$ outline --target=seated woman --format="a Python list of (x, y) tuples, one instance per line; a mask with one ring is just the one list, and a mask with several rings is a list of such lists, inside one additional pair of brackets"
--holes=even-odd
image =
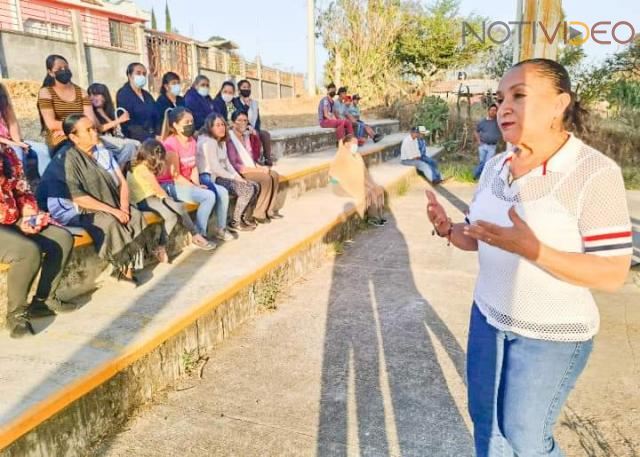
[[(118, 280), (137, 284), (135, 270), (143, 267), (144, 252), (152, 252), (152, 248), (156, 241), (155, 228), (147, 225), (141, 212), (129, 204), (129, 188), (119, 167), (114, 166), (113, 159), (105, 148), (99, 148), (99, 140), (96, 128), (85, 115), (70, 115), (63, 123), (63, 131), (74, 145), (54, 158), (47, 169), (38, 192), (38, 200), (47, 202), (54, 199), (70, 200), (75, 206), (68, 211), (78, 210), (66, 221), (67, 225), (84, 228), (92, 238), (99, 257), (111, 263), (114, 268), (114, 275)], [(108, 160), (112, 161), (108, 166), (111, 172), (107, 171), (103, 162)]]
[(167, 165), (161, 174), (159, 180), (167, 192), (174, 198), (181, 201), (198, 204), (196, 220), (199, 231), (203, 236), (207, 236), (208, 221), (215, 206), (216, 213), (216, 224), (215, 235), (218, 240), (229, 241), (235, 239), (226, 228), (229, 199), (227, 190), (220, 186), (215, 186), (215, 191), (209, 190), (206, 185), (200, 183), (196, 163), (196, 154), (197, 144), (193, 136), (195, 132), (193, 116), (189, 110), (183, 107), (179, 107), (167, 112), (163, 129), (162, 142), (167, 151)]
[(140, 143), (136, 140), (123, 137), (121, 131), (121, 125), (130, 120), (129, 112), (125, 111), (119, 116), (117, 116), (109, 90), (106, 85), (99, 83), (93, 83), (88, 88), (88, 93), (91, 100), (96, 118), (100, 127), (100, 139), (103, 144), (113, 155), (117, 161), (121, 169), (124, 171), (134, 158)]
[(229, 81), (225, 81), (222, 85), (220, 90), (213, 100), (214, 111), (223, 116), (223, 118), (231, 125), (233, 112), (236, 111), (236, 107), (233, 102), (235, 94), (235, 86), (233, 82)]
[(204, 250), (212, 250), (216, 248), (216, 244), (209, 241), (200, 234), (194, 224), (184, 205), (170, 197), (157, 181), (156, 176), (164, 168), (166, 160), (166, 151), (162, 143), (154, 139), (149, 139), (144, 142), (139, 150), (131, 171), (126, 175), (131, 194), (129, 199), (142, 211), (148, 211), (156, 213), (163, 220), (159, 245), (155, 255), (161, 263), (169, 263), (166, 247), (170, 235), (180, 221), (192, 236), (192, 245)]
[(163, 75), (160, 90), (160, 94), (156, 102), (156, 116), (157, 120), (156, 131), (156, 135), (161, 135), (164, 118), (167, 109), (172, 109), (181, 106), (185, 106), (185, 100), (180, 94), (182, 89), (179, 75), (173, 72), (168, 72)]
[(5, 145), (11, 147), (22, 163), (26, 174), (28, 174), (27, 169), (27, 159), (37, 159), (38, 173), (41, 177), (50, 160), (50, 156), (46, 144), (32, 141), (23, 141), (20, 127), (7, 90), (4, 85), (0, 82), (0, 146)]
[(62, 122), (66, 117), (74, 114), (86, 116), (92, 123), (97, 124), (90, 101), (85, 92), (78, 86), (71, 82), (72, 74), (66, 59), (59, 55), (49, 55), (46, 60), (47, 75), (39, 92), (37, 104), (40, 115), (42, 129), (51, 157), (71, 146), (62, 128)]
[(116, 100), (118, 108), (123, 108), (129, 115), (129, 120), (121, 125), (124, 136), (141, 142), (149, 138), (154, 138), (156, 135), (156, 128), (157, 122), (155, 101), (151, 94), (142, 88), (147, 84), (147, 71), (145, 66), (140, 63), (131, 63), (127, 68), (126, 73), (128, 80), (118, 91), (116, 95)]
[(252, 210), (251, 205), (261, 189), (257, 183), (245, 180), (235, 169), (229, 160), (227, 153), (228, 128), (225, 119), (217, 113), (212, 113), (207, 118), (198, 138), (197, 149), (197, 165), (201, 182), (213, 190), (213, 186), (222, 186), (232, 195), (237, 197), (236, 203), (230, 225), (230, 229), (242, 231), (254, 230), (257, 226), (252, 222), (250, 222)]
[(271, 219), (282, 218), (278, 211), (282, 205), (278, 202), (278, 193), (280, 177), (276, 172), (268, 167), (260, 165), (255, 162), (249, 134), (247, 130), (248, 120), (247, 114), (241, 111), (235, 111), (232, 116), (233, 127), (229, 132), (229, 138), (227, 142), (227, 150), (229, 159), (236, 170), (244, 179), (257, 183), (261, 187), (258, 195), (254, 212), (255, 220), (260, 223), (268, 223)]
[[(11, 337), (16, 338), (35, 333), (30, 322), (31, 318), (55, 315), (56, 311), (61, 312), (74, 310), (76, 306), (63, 303), (56, 298), (56, 292), (74, 244), (73, 237), (67, 230), (50, 224), (48, 214), (40, 211), (23, 173), (22, 163), (10, 147), (0, 144), (0, 263), (10, 264), (8, 275), (8, 301), (7, 318)], [(29, 305), (27, 301), (29, 292), (39, 271), (40, 275), (35, 295)]]
[(340, 141), (337, 153), (330, 166), (329, 176), (334, 192), (341, 196), (349, 196), (355, 199), (356, 206), (361, 217), (366, 213), (368, 223), (375, 226), (382, 226), (387, 222), (383, 217), (385, 203), (384, 188), (374, 181), (367, 168), (362, 157), (358, 152), (358, 145), (357, 138), (353, 135), (347, 135)]
[(236, 109), (247, 113), (249, 120), (249, 126), (253, 135), (254, 131), (259, 137), (263, 150), (263, 156), (257, 161), (267, 166), (272, 166), (274, 162), (271, 152), (271, 136), (269, 132), (261, 128), (261, 122), (259, 108), (257, 100), (251, 98), (251, 83), (247, 80), (241, 80), (238, 84), (239, 96), (233, 99), (233, 103)]
[(205, 75), (198, 75), (195, 79), (191, 87), (185, 94), (185, 105), (191, 112), (193, 116), (195, 129), (199, 131), (202, 127), (207, 116), (214, 111), (213, 101), (210, 95), (210, 81)]

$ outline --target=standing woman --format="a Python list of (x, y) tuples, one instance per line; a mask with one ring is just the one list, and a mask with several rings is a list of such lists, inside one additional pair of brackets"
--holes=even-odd
[(207, 118), (198, 138), (197, 149), (197, 164), (201, 183), (205, 184), (212, 190), (220, 186), (224, 187), (231, 195), (235, 195), (237, 199), (230, 227), (234, 230), (247, 231), (256, 229), (255, 223), (250, 222), (252, 209), (251, 204), (260, 190), (260, 186), (254, 182), (245, 180), (235, 169), (229, 160), (227, 152), (228, 128), (226, 121), (222, 116), (216, 113), (212, 113)]
[(199, 131), (202, 127), (207, 116), (214, 111), (213, 101), (210, 95), (210, 81), (205, 75), (198, 75), (195, 79), (191, 87), (185, 94), (185, 105), (191, 112), (193, 116), (195, 129)]
[(73, 114), (84, 115), (93, 123), (97, 124), (91, 103), (85, 92), (78, 86), (71, 82), (72, 74), (67, 60), (59, 55), (49, 55), (46, 60), (47, 74), (38, 95), (37, 103), (43, 132), (51, 157), (72, 146), (63, 131), (62, 122), (68, 116)]
[(553, 427), (569, 394), (586, 364), (599, 326), (599, 313), (590, 289), (613, 291), (624, 283), (629, 268), (632, 249), (631, 230), (621, 170), (614, 162), (576, 137), (572, 131), (581, 132), (581, 110), (576, 101), (566, 69), (553, 60), (532, 59), (517, 64), (502, 78), (497, 93), (499, 126), (506, 141), (514, 145), (512, 149), (495, 157), (486, 164), (472, 203), (467, 223), (453, 224), (433, 193), (428, 192), (428, 214), (436, 232), (461, 250), (478, 251), (480, 266), (471, 314), (467, 361), (469, 408), (473, 422), (477, 456), (564, 456), (553, 436)]
[(282, 204), (278, 200), (278, 194), (280, 177), (276, 172), (268, 167), (257, 164), (254, 159), (250, 136), (247, 130), (248, 120), (247, 114), (241, 111), (235, 111), (232, 117), (233, 127), (229, 132), (229, 138), (227, 142), (227, 152), (230, 161), (238, 173), (246, 180), (259, 184), (260, 188), (254, 212), (254, 217), (258, 223), (269, 223), (271, 219), (283, 218), (278, 212)]
[(201, 234), (206, 237), (209, 218), (215, 207), (216, 213), (216, 222), (215, 237), (223, 241), (229, 241), (235, 238), (226, 230), (229, 201), (228, 191), (220, 186), (214, 186), (214, 190), (209, 190), (207, 186), (200, 183), (196, 158), (197, 143), (193, 136), (195, 132), (193, 116), (188, 109), (180, 107), (167, 112), (163, 129), (162, 142), (167, 152), (166, 169), (169, 173), (174, 184), (168, 193), (178, 200), (198, 204), (196, 220)]
[(233, 121), (232, 116), (234, 112), (237, 109), (233, 102), (236, 90), (233, 82), (229, 81), (224, 81), (220, 90), (213, 100), (214, 111), (223, 116), (230, 125)]
[(122, 124), (122, 131), (125, 137), (139, 141), (141, 144), (145, 139), (156, 137), (156, 129), (157, 123), (155, 102), (151, 94), (143, 89), (147, 82), (147, 71), (144, 65), (136, 62), (128, 65), (126, 72), (128, 80), (118, 91), (116, 95), (117, 107), (125, 109), (131, 119)]
[(182, 89), (179, 75), (173, 72), (168, 72), (163, 75), (160, 90), (160, 95), (156, 101), (156, 116), (157, 120), (156, 135), (161, 135), (162, 131), (162, 126), (165, 114), (168, 109), (172, 109), (181, 106), (185, 106), (184, 98), (180, 94)]
[(136, 152), (141, 143), (136, 140), (122, 137), (119, 127), (130, 119), (128, 112), (124, 112), (117, 117), (109, 89), (106, 85), (99, 83), (93, 83), (88, 88), (88, 92), (94, 111), (97, 120), (100, 127), (100, 139), (104, 145), (113, 155), (117, 161), (121, 169), (125, 170), (130, 165), (131, 161), (135, 158)]
[[(73, 236), (63, 228), (49, 225), (49, 215), (40, 211), (24, 175), (22, 164), (12, 149), (0, 143), (0, 263), (9, 263), (8, 282), (8, 302), (7, 317), (11, 337), (16, 338), (35, 333), (30, 322), (31, 318), (55, 315), (55, 311), (73, 310), (75, 306), (63, 303), (57, 299), (55, 294), (73, 247)], [(29, 291), (39, 271), (40, 277), (35, 295), (31, 303), (27, 302)]]
[(261, 127), (261, 121), (258, 101), (252, 98), (251, 83), (247, 80), (241, 80), (238, 84), (239, 96), (233, 99), (233, 103), (236, 109), (241, 110), (247, 113), (249, 120), (249, 126), (259, 137), (262, 144), (264, 154), (261, 161), (267, 166), (272, 166), (274, 162), (271, 152), (271, 136), (269, 132)]

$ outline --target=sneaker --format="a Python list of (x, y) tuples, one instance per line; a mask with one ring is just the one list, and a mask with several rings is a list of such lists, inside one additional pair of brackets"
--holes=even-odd
[(231, 241), (235, 240), (235, 238), (228, 230), (224, 229), (217, 229), (215, 235), (216, 238), (221, 241)]
[(268, 224), (272, 221), (267, 217), (265, 218), (255, 218), (255, 221), (260, 224)]
[(268, 216), (271, 219), (280, 219), (284, 218), (283, 214), (282, 216), (278, 211), (275, 211), (274, 213)]
[(52, 297), (54, 298), (49, 298), (45, 300), (46, 305), (52, 310), (56, 313), (61, 314), (72, 312), (78, 309), (79, 305), (75, 303), (62, 301), (56, 297)]
[(192, 244), (198, 248), (205, 251), (211, 251), (217, 248), (217, 244), (214, 242), (207, 240), (204, 236), (200, 235), (195, 235), (192, 240)]
[(24, 315), (19, 316), (10, 332), (10, 337), (16, 339), (31, 335), (35, 335), (35, 331), (28, 318), (26, 314), (22, 314)]
[(250, 225), (244, 222), (240, 222), (240, 223), (236, 222), (232, 222), (230, 225), (231, 228), (236, 231), (252, 231), (256, 229), (256, 225)]
[(376, 143), (380, 141), (384, 136), (382, 133), (376, 133), (373, 138), (374, 143)]
[(368, 219), (367, 223), (370, 225), (378, 227), (380, 227), (384, 225), (380, 220), (371, 218), (372, 219)]
[(55, 316), (57, 313), (46, 304), (45, 300), (34, 298), (31, 303), (27, 309), (26, 314), (29, 319), (47, 317)]

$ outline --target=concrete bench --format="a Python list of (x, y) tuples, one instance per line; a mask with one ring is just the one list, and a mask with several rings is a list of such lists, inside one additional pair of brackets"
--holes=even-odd
[[(282, 204), (286, 200), (293, 200), (312, 190), (328, 186), (329, 165), (337, 150), (333, 147), (310, 154), (301, 154), (286, 157), (279, 161), (275, 168), (281, 175), (281, 189), (279, 196)], [(70, 227), (75, 239), (74, 248), (69, 265), (66, 269), (59, 290), (61, 298), (69, 300), (95, 290), (97, 284), (101, 283), (109, 269), (108, 263), (100, 259), (96, 254), (91, 237), (82, 229)], [(359, 149), (369, 167), (392, 159), (399, 154), (399, 146), (404, 134), (392, 134), (375, 144), (370, 142)], [(7, 298), (6, 290), (8, 265), (0, 264), (0, 328), (6, 326)], [(187, 243), (187, 233), (179, 227), (169, 241), (168, 250), (172, 256), (181, 252)], [(144, 213), (148, 223), (156, 224), (162, 221), (155, 213)], [(195, 212), (197, 205), (188, 204), (187, 209), (191, 212)], [(147, 259), (145, 263), (152, 263), (155, 259)], [(230, 210), (234, 207), (232, 202)]]
[[(270, 131), (272, 139), (272, 152), (275, 158), (279, 158), (294, 154), (305, 154), (336, 146), (335, 128), (324, 128), (317, 126), (311, 126), (298, 128), (280, 129)], [(398, 120), (388, 119), (380, 120), (367, 120), (368, 124), (378, 133), (382, 133), (388, 135), (399, 132), (400, 125)]]

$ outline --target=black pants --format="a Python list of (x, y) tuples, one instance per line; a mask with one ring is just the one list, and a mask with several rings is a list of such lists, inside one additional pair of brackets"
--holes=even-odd
[(0, 225), (0, 263), (6, 263), (10, 265), (8, 276), (8, 312), (7, 319), (10, 326), (14, 325), (16, 317), (25, 312), (27, 308), (27, 297), (36, 276), (42, 266), (42, 270), (36, 293), (36, 297), (44, 299), (54, 296), (61, 279), (63, 271), (69, 259), (74, 243), (73, 236), (65, 229), (55, 226), (49, 226), (36, 235), (24, 235), (16, 225)]

